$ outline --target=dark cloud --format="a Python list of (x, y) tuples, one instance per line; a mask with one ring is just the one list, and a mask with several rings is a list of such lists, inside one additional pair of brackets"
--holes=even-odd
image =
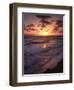
[(46, 25), (50, 24), (52, 23), (46, 20), (42, 19), (40, 22)]
[(39, 27), (43, 24), (40, 23), (36, 26)]
[(63, 27), (63, 21), (61, 20), (57, 20), (56, 23), (59, 27)]
[(35, 31), (36, 29), (35, 30), (35, 25), (34, 24), (30, 24), (28, 25), (24, 25), (24, 30), (31, 32), (29, 31)]
[(25, 28), (25, 30), (30, 32), (31, 31), (36, 31), (36, 29), (34, 28)]
[(56, 32), (63, 33), (63, 28), (58, 26), (54, 26), (54, 28), (52, 32)]
[(55, 23), (56, 23), (53, 30), (51, 31), (53, 32), (57, 32), (62, 33), (63, 31), (63, 21), (61, 20), (56, 20)]
[(51, 20), (51, 22), (55, 22), (55, 20)]
[(53, 32), (54, 30), (55, 32), (58, 31), (58, 26), (54, 26)]
[(51, 24), (50, 22), (45, 19), (51, 18), (51, 16), (41, 15), (36, 15), (36, 17), (40, 18), (40, 21), (38, 26), (42, 27), (41, 28), (42, 31), (42, 28), (46, 27), (46, 25)]
[(39, 25), (37, 25), (41, 27), (41, 31), (45, 26), (46, 28), (46, 25), (48, 25), (52, 23), (53, 22), (49, 22), (48, 19), (51, 18), (52, 18), (52, 16), (42, 15), (36, 15), (36, 17), (40, 19)]
[(37, 15), (35, 16), (41, 19), (44, 19), (51, 18), (51, 16), (41, 15)]
[(36, 26), (41, 27), (41, 30), (47, 26), (48, 25), (52, 23), (44, 19), (42, 19), (38, 22), (40, 23)]
[(32, 24), (28, 24), (30, 25), (27, 25), (27, 27), (34, 27), (36, 25)]
[(31, 28), (32, 31), (36, 31), (36, 29), (35, 28)]

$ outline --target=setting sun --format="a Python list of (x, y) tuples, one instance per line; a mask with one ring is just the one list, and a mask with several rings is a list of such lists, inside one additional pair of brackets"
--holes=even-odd
[(50, 33), (47, 29), (47, 28), (42, 29), (44, 30), (40, 30), (40, 32), (38, 34), (42, 36), (49, 36), (50, 34)]
[(36, 15), (26, 15), (24, 16), (23, 16), (25, 20), (24, 21), (24, 35), (35, 36), (58, 36), (56, 35), (61, 36), (63, 35), (63, 23), (62, 16), (58, 16), (52, 15), (51, 18), (51, 20), (49, 16), (45, 16), (44, 14), (44, 16), (40, 15), (39, 17)]
[(49, 34), (49, 32), (47, 31), (41, 31), (40, 30), (39, 35), (44, 36), (48, 36)]

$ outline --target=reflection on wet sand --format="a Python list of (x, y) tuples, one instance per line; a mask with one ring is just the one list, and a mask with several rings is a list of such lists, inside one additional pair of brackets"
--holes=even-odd
[(54, 40), (51, 40), (53, 41), (42, 43), (36, 44), (32, 44), (34, 45), (41, 48), (46, 48), (50, 46), (56, 44), (54, 43), (58, 43)]
[(51, 36), (47, 37), (28, 37), (24, 38), (24, 74), (30, 74), (45, 73), (58, 73), (63, 72), (63, 37), (61, 36)]

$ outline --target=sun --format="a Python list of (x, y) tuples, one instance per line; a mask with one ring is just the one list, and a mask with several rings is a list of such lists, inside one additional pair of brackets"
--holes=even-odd
[(40, 35), (44, 36), (48, 36), (49, 35), (48, 32), (45, 31), (40, 33), (42, 34)]
[(39, 32), (39, 35), (44, 36), (49, 36), (49, 32), (45, 30), (43, 30)]

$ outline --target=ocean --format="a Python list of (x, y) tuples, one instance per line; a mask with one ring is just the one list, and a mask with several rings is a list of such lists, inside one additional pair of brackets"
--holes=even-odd
[(50, 73), (62, 73), (63, 71), (63, 36), (24, 36), (24, 74), (35, 74)]

